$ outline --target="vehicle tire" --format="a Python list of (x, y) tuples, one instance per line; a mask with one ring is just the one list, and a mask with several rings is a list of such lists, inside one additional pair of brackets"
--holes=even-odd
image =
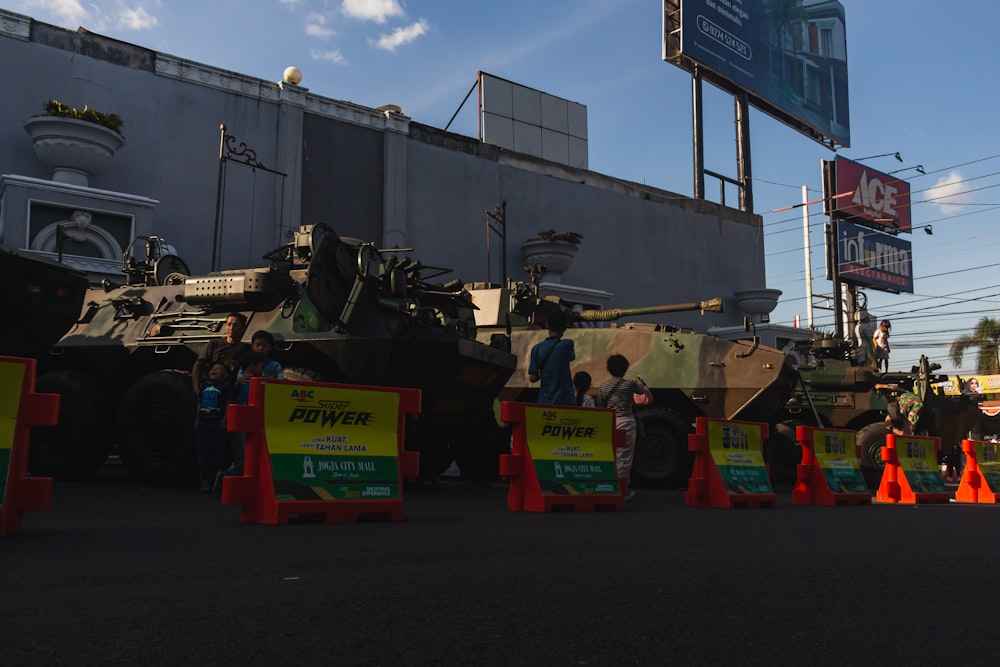
[(194, 429), (197, 402), (188, 374), (175, 371), (158, 371), (140, 378), (126, 392), (120, 404), (117, 421), (117, 441), (122, 462), (132, 480), (144, 483), (164, 485), (190, 485), (198, 478), (195, 456)]
[(887, 431), (884, 422), (878, 422), (865, 426), (857, 432), (856, 441), (861, 450), (861, 464), (862, 474), (868, 487), (876, 491), (880, 483), (885, 465), (881, 458), (882, 450), (885, 446)]
[(658, 408), (647, 408), (639, 411), (637, 416), (638, 428), (636, 449), (632, 471), (632, 486), (663, 488), (676, 488), (686, 485), (692, 469), (693, 455), (688, 450), (688, 434), (692, 431), (678, 414), (670, 410)]
[(105, 463), (112, 446), (112, 431), (107, 402), (109, 398), (96, 380), (79, 371), (54, 371), (41, 376), (36, 383), (36, 392), (60, 394), (58, 425), (32, 427), (28, 469), (32, 475), (50, 477), (62, 480), (77, 480), (89, 477)]
[(782, 484), (792, 484), (796, 482), (798, 465), (801, 461), (802, 451), (796, 437), (796, 428), (801, 425), (805, 425), (804, 422), (793, 420), (778, 423), (771, 431), (769, 439), (764, 445), (764, 458), (770, 467), (772, 480), (775, 485)]

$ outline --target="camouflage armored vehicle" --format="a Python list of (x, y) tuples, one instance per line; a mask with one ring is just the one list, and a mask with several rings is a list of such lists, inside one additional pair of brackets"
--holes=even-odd
[(923, 402), (916, 434), (941, 437), (943, 451), (948, 450), (980, 425), (982, 413), (967, 397), (951, 398), (935, 391), (932, 384), (946, 380), (947, 376), (933, 374), (941, 365), (931, 363), (922, 355), (919, 364), (907, 372), (892, 371), (879, 374), (858, 358), (857, 348), (847, 341), (840, 341), (828, 336), (818, 336), (812, 340), (810, 351), (816, 363), (797, 366), (804, 386), (798, 386), (776, 429), (776, 437), (784, 442), (793, 441), (796, 425), (814, 424), (809, 398), (826, 426), (855, 430), (862, 453), (862, 469), (869, 486), (876, 487), (884, 464), (880, 458), (887, 432), (885, 419), (896, 411), (896, 401), (903, 392), (912, 392)]
[[(726, 341), (713, 336), (685, 331), (663, 324), (616, 322), (624, 317), (693, 310), (721, 311), (721, 298), (710, 301), (643, 308), (567, 312), (571, 325), (563, 337), (574, 341), (576, 356), (572, 371), (588, 371), (596, 384), (608, 378), (606, 362), (610, 354), (621, 353), (630, 361), (628, 376), (641, 375), (654, 394), (654, 404), (638, 409), (639, 434), (633, 468), (633, 480), (639, 485), (668, 487), (686, 485), (693, 459), (688, 451), (687, 437), (697, 416), (773, 423), (774, 416), (780, 413), (796, 381), (796, 372), (781, 351), (749, 341)], [(534, 286), (513, 282), (506, 288), (475, 284), (468, 286), (479, 309), (476, 313), (480, 340), (488, 341), (491, 335), (509, 328), (512, 350), (518, 358), (518, 367), (500, 394), (500, 400), (535, 401), (539, 386), (528, 382), (527, 369), (531, 347), (546, 337), (545, 324), (548, 314), (565, 305), (538, 297)], [(612, 322), (611, 326), (594, 327), (594, 322)]]
[(300, 228), (293, 241), (266, 256), (271, 266), (194, 276), (183, 276), (185, 266), (155, 238), (147, 239), (147, 258), (138, 260), (126, 252), (122, 266), (130, 284), (89, 290), (78, 321), (43, 360), (38, 390), (62, 394), (59, 426), (37, 429), (33, 435), (30, 466), (34, 474), (83, 478), (102, 464), (114, 444), (131, 477), (153, 482), (174, 483), (189, 480), (194, 470), (193, 431), (195, 404), (189, 373), (200, 350), (210, 340), (220, 336), (226, 315), (233, 310), (247, 315), (246, 343), (254, 331), (265, 329), (277, 338), (275, 358), (285, 366), (286, 376), (365, 385), (421, 388), (423, 412), (407, 434), (406, 447), (420, 451), (422, 471), (430, 476), (445, 470), (453, 459), (476, 459), (492, 423), (492, 401), (516, 367), (516, 358), (505, 350), (478, 343), (472, 303), (458, 280), (442, 284), (429, 282), (448, 271), (392, 256), (384, 257), (372, 244), (340, 236), (322, 224)]
[(0, 247), (0, 300), (7, 310), (6, 324), (0, 330), (0, 356), (35, 358), (46, 353), (74, 323), (78, 316), (88, 285), (87, 275), (61, 264)]

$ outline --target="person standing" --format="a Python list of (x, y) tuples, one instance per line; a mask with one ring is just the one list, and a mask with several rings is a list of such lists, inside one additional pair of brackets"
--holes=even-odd
[(229, 372), (223, 361), (216, 361), (211, 366), (206, 380), (199, 384), (198, 407), (195, 422), (195, 429), (197, 448), (196, 454), (200, 479), (200, 489), (203, 494), (211, 492), (216, 473), (225, 469), (228, 462), (228, 442), (225, 427), (226, 410), (233, 390), (229, 378)]
[(884, 365), (884, 371), (888, 372), (888, 363), (890, 351), (889, 342), (889, 337), (891, 326), (890, 320), (882, 320), (878, 329), (874, 334), (872, 340), (875, 349), (876, 359), (876, 371), (881, 371)]
[(208, 373), (210, 366), (216, 362), (220, 362), (224, 364), (229, 372), (229, 377), (234, 379), (239, 369), (239, 356), (247, 350), (248, 346), (241, 341), (246, 330), (247, 320), (246, 316), (238, 312), (232, 312), (227, 315), (224, 325), (225, 337), (210, 340), (194, 363), (191, 374), (193, 388), (196, 394), (200, 391), (200, 386), (204, 375)]
[(615, 354), (607, 359), (607, 370), (612, 377), (600, 385), (596, 398), (596, 406), (600, 408), (610, 408), (615, 411), (616, 427), (626, 432), (626, 446), (616, 450), (616, 466), (618, 476), (627, 500), (634, 498), (635, 492), (629, 488), (630, 482), (630, 474), (634, 457), (637, 434), (637, 428), (634, 410), (634, 395), (643, 393), (647, 390), (646, 385), (640, 380), (626, 380), (624, 376), (629, 367), (629, 362), (623, 355)]
[(575, 349), (573, 340), (563, 339), (567, 324), (566, 314), (561, 311), (556, 311), (549, 316), (547, 321), (548, 337), (532, 347), (530, 354), (529, 371), (529, 378), (532, 383), (542, 381), (537, 403), (555, 405), (576, 405), (576, 395), (572, 379), (570, 363), (575, 359)]
[(573, 383), (576, 390), (576, 400), (575, 404), (580, 407), (588, 408), (592, 408), (596, 407), (595, 399), (589, 393), (592, 383), (592, 376), (588, 373), (584, 371), (579, 371), (573, 377)]

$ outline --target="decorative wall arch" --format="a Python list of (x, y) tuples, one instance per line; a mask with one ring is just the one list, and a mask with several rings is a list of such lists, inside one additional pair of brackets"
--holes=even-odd
[(88, 211), (80, 210), (74, 210), (69, 219), (52, 223), (43, 228), (31, 241), (30, 250), (58, 253), (58, 236), (60, 227), (67, 237), (76, 242), (88, 245), (96, 249), (98, 258), (112, 260), (120, 260), (123, 253), (121, 246), (113, 236), (106, 230), (98, 225), (92, 224), (92, 215)]

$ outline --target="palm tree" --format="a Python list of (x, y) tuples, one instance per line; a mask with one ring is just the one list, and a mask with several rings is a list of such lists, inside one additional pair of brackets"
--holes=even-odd
[(953, 342), (950, 348), (950, 357), (953, 363), (957, 366), (961, 365), (965, 351), (970, 348), (978, 348), (977, 373), (992, 374), (1000, 373), (1000, 360), (997, 355), (1000, 350), (1000, 321), (984, 316), (976, 325), (971, 335), (964, 336)]

